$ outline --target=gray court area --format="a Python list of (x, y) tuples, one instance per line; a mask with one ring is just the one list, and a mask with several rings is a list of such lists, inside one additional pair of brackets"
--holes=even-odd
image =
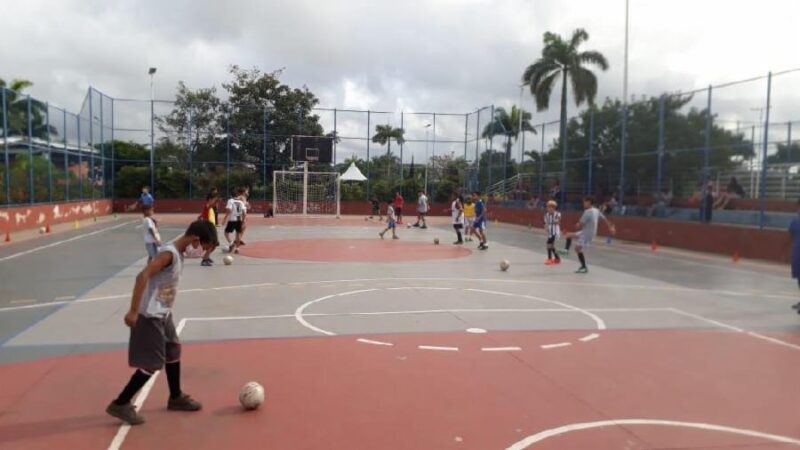
[[(796, 284), (789, 278), (787, 266), (749, 262), (734, 265), (728, 258), (667, 249), (652, 253), (648, 247), (601, 239), (586, 252), (591, 270), (587, 276), (572, 273), (578, 264), (572, 254), (558, 267), (545, 267), (545, 238), (539, 230), (493, 223), (489, 227), (490, 250), (474, 252), (463, 258), (413, 262), (309, 262), (254, 258), (237, 255), (233, 266), (221, 265), (222, 255), (216, 254), (217, 265), (211, 268), (201, 267), (198, 259), (187, 258), (175, 312), (184, 342), (230, 339), (307, 337), (328, 334), (353, 336), (354, 345), (392, 345), (382, 337), (397, 333), (465, 332), (473, 328), (489, 331), (534, 330), (558, 331), (527, 342), (497, 342), (503, 346), (542, 347), (565, 345), (552, 351), (569, 351), (568, 345), (595, 345), (607, 329), (696, 329), (766, 333), (797, 332), (800, 319), (789, 307), (796, 299)], [(51, 356), (125, 347), (128, 329), (122, 324), (134, 278), (145, 262), (139, 221), (132, 217), (114, 222), (36, 239), (0, 249), (0, 258), (21, 254), (0, 262), (0, 364)], [(292, 239), (352, 239), (355, 247), (363, 239), (377, 239), (378, 224), (350, 220), (347, 226), (286, 225), (258, 218), (248, 229), (247, 242)], [(385, 241), (401, 252), (408, 241), (430, 242), (437, 236), (447, 246), (454, 236), (445, 221), (437, 221), (429, 230), (399, 228), (400, 241)], [(184, 226), (161, 225), (164, 241), (177, 236)], [(96, 231), (93, 235), (40, 250), (36, 248)], [(511, 261), (510, 271), (502, 272), (497, 265), (502, 258)], [(432, 338), (428, 345), (448, 346), (447, 339)]]

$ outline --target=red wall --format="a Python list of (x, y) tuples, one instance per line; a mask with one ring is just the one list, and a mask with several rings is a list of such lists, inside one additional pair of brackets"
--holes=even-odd
[(105, 199), (103, 200), (38, 205), (18, 206), (0, 209), (0, 231), (11, 233), (27, 229), (35, 229), (45, 226), (85, 219), (112, 213), (112, 200)]

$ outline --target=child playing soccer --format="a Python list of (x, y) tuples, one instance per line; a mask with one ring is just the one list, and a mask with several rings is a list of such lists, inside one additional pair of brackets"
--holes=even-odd
[(162, 244), (158, 229), (157, 222), (153, 217), (154, 207), (153, 209), (153, 204), (142, 206), (143, 215), (144, 241), (148, 257), (148, 264), (158, 254), (158, 249)]
[(553, 200), (547, 201), (547, 209), (544, 215), (544, 220), (545, 230), (547, 234), (547, 246), (548, 258), (545, 264), (548, 265), (556, 265), (562, 263), (559, 255), (555, 248), (555, 242), (558, 238), (560, 234), (561, 213), (556, 210), (558, 204)]
[[(215, 235), (216, 233), (217, 218), (216, 211), (216, 205), (218, 201), (218, 197), (216, 193), (216, 189), (212, 189), (207, 196), (203, 211), (199, 219), (207, 221), (215, 226)], [(214, 261), (210, 257), (211, 253), (216, 249), (216, 246), (210, 250), (206, 250), (201, 261), (201, 266), (212, 266)]]
[(462, 232), (464, 225), (463, 205), (460, 197), (455, 191), (451, 196), (452, 200), (450, 210), (452, 220), (453, 228), (457, 236), (457, 240), (452, 244), (457, 245), (462, 245), (463, 243)]
[[(238, 188), (236, 197), (229, 199), (226, 205), (226, 213), (223, 222), (225, 224), (224, 235), (229, 246), (229, 253), (238, 253), (238, 249), (242, 233), (242, 228), (246, 215), (246, 207), (243, 198), (245, 192), (245, 188)], [(235, 233), (235, 239), (232, 243), (230, 233)]]
[(475, 218), (473, 226), (474, 232), (480, 240), (480, 243), (478, 247), (479, 250), (488, 250), (486, 233), (487, 221), (487, 209), (485, 204), (480, 197), (480, 192), (476, 191), (472, 193), (472, 199), (475, 206)]
[(584, 274), (588, 273), (588, 270), (583, 250), (590, 245), (593, 239), (597, 234), (598, 223), (601, 218), (607, 224), (612, 235), (616, 233), (615, 227), (594, 205), (594, 201), (593, 197), (585, 197), (583, 201), (584, 211), (576, 226), (580, 231), (566, 234), (567, 238), (566, 248), (569, 248), (573, 238), (577, 238), (577, 243), (575, 249), (580, 261), (581, 266), (575, 273)]
[(383, 231), (378, 234), (383, 239), (386, 232), (391, 229), (392, 233), (392, 239), (399, 239), (396, 233), (397, 216), (395, 214), (395, 210), (392, 204), (392, 201), (387, 201), (387, 227)]
[(417, 222), (412, 226), (418, 227), (422, 229), (427, 229), (426, 220), (426, 216), (428, 212), (429, 207), (428, 203), (428, 199), (423, 191), (419, 191), (418, 195), (417, 208), (418, 217), (417, 218)]
[(377, 198), (378, 197), (373, 197), (371, 200), (372, 209), (371, 214), (368, 218), (373, 219), (375, 215), (379, 215), (379, 221), (382, 221), (382, 217), (380, 209), (380, 204)]
[[(798, 287), (800, 287), (800, 199), (797, 203), (799, 214), (790, 222), (789, 231), (792, 241), (792, 249), (791, 266), (792, 278), (797, 279)], [(800, 314), (800, 301), (791, 307), (795, 308)]]
[(463, 206), (465, 222), (465, 228), (464, 232), (465, 236), (465, 240), (468, 242), (472, 242), (472, 237), (475, 233), (474, 234), (475, 211), (476, 208), (470, 196), (467, 197)]
[(201, 246), (207, 251), (217, 244), (215, 228), (210, 221), (197, 221), (192, 223), (183, 235), (170, 244), (164, 245), (156, 256), (137, 276), (133, 290), (130, 310), (124, 315), (124, 322), (130, 329), (128, 356), (129, 365), (136, 369), (129, 381), (117, 398), (110, 403), (106, 409), (108, 414), (130, 425), (139, 425), (146, 421), (130, 402), (153, 375), (157, 371), (165, 368), (170, 394), (166, 409), (176, 411), (196, 411), (202, 408), (201, 404), (182, 391), (180, 386), (181, 348), (172, 317), (172, 311), (183, 266), (183, 254), (188, 248)]

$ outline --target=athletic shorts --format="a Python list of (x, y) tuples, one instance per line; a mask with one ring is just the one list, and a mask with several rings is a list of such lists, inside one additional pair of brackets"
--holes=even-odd
[(465, 218), (466, 226), (469, 227), (474, 227), (475, 220), (474, 217), (467, 217)]
[(554, 244), (556, 239), (556, 236), (549, 236), (547, 240), (547, 244), (550, 245)]
[(235, 231), (237, 233), (241, 233), (242, 231), (242, 222), (240, 221), (229, 221), (226, 226), (224, 232), (227, 233), (231, 233)]
[(462, 230), (463, 228), (463, 224), (459, 224), (461, 223), (457, 224), (453, 224), (453, 228), (458, 231)]
[(391, 220), (387, 222), (387, 228), (392, 229), (396, 228), (396, 222)]
[(159, 370), (167, 363), (179, 361), (181, 354), (181, 345), (171, 315), (164, 317), (147, 317), (140, 314), (135, 325), (131, 328), (130, 333), (128, 358), (130, 366), (152, 372)]
[(418, 215), (422, 216), (426, 216), (427, 214), (427, 210), (425, 211), (418, 211)]
[(156, 257), (158, 253), (158, 245), (155, 243), (146, 243), (145, 245), (148, 256), (151, 259)]
[(478, 220), (473, 223), (473, 228), (481, 230), (485, 230), (486, 228), (486, 221), (484, 220)]
[(576, 240), (576, 245), (580, 246), (583, 248), (590, 246), (591, 243), (593, 239), (594, 238), (582, 235), (579, 235)]
[(397, 207), (396, 209), (395, 207), (396, 214), (397, 216), (401, 216), (402, 214), (402, 207)]

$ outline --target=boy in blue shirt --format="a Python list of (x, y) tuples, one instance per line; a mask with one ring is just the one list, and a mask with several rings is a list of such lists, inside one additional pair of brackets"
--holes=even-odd
[[(798, 215), (790, 222), (789, 231), (792, 241), (792, 251), (791, 260), (792, 278), (797, 279), (798, 287), (800, 287), (800, 199), (797, 203), (798, 207)], [(792, 306), (800, 313), (800, 302), (799, 302)]]

